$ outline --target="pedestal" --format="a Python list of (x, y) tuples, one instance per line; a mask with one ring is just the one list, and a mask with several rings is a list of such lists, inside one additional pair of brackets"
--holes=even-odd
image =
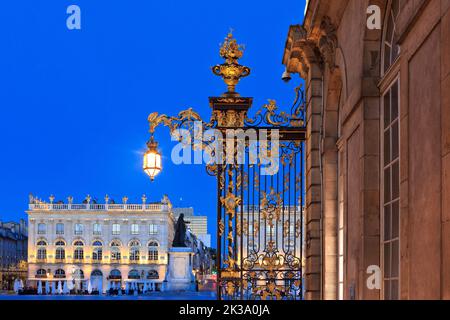
[(169, 291), (195, 291), (195, 278), (192, 272), (192, 257), (193, 253), (190, 248), (171, 248), (169, 251), (169, 259), (168, 270), (166, 276), (166, 284), (165, 289)]

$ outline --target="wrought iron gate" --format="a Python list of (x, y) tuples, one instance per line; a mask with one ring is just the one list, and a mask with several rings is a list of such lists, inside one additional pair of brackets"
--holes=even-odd
[[(255, 132), (267, 131), (270, 138), (276, 130), (280, 139), (278, 156), (279, 168), (270, 174), (263, 174), (264, 160), (260, 153), (260, 148), (256, 148), (258, 154), (251, 162), (252, 152), (249, 142), (245, 144), (244, 164), (229, 164), (219, 166), (217, 171), (218, 187), (218, 299), (241, 299), (245, 300), (272, 299), (299, 300), (303, 298), (303, 213), (305, 188), (304, 177), (305, 146), (304, 109), (303, 94), (298, 87), (296, 100), (291, 116), (283, 113), (277, 114), (275, 102), (271, 101), (260, 110), (253, 119), (246, 119), (244, 128), (257, 130)], [(269, 149), (273, 149), (273, 145), (269, 141)], [(234, 157), (240, 156), (235, 152)]]

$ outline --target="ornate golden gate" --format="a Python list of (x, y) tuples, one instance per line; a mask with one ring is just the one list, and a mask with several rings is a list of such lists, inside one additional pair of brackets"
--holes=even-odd
[[(296, 98), (290, 113), (279, 112), (275, 102), (271, 100), (251, 117), (248, 112), (252, 104), (252, 98), (242, 97), (234, 90), (241, 78), (250, 75), (250, 69), (237, 63), (244, 53), (230, 33), (220, 49), (220, 54), (226, 62), (212, 68), (213, 72), (223, 78), (229, 90), (220, 97), (210, 97), (210, 105), (213, 112), (209, 122), (203, 122), (198, 114), (191, 109), (180, 112), (177, 118), (154, 113), (149, 116), (150, 130), (152, 137), (149, 143), (149, 153), (157, 147), (152, 135), (159, 124), (169, 126), (172, 133), (181, 128), (194, 132), (194, 139), (184, 142), (207, 151), (216, 160), (207, 164), (208, 173), (217, 177), (218, 244), (217, 242), (218, 299), (280, 299), (299, 300), (303, 298), (303, 214), (305, 187), (304, 178), (305, 144), (306, 135), (304, 95), (299, 86), (296, 91)], [(198, 137), (194, 123), (200, 123), (201, 132), (214, 128), (219, 134), (207, 139)]]

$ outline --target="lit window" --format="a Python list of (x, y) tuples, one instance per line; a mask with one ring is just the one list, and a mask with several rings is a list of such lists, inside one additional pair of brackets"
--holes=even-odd
[(112, 247), (111, 250), (111, 261), (116, 261), (116, 262), (121, 260), (121, 253), (119, 248), (117, 247)]
[(96, 247), (93, 249), (92, 258), (95, 261), (101, 261), (102, 259), (102, 248), (100, 247)]
[(84, 244), (82, 241), (78, 240), (74, 242), (74, 248), (75, 246), (74, 255), (74, 259), (77, 260), (83, 260), (84, 258), (84, 250), (83, 248)]
[(65, 249), (60, 247), (59, 246), (56, 250), (55, 255), (55, 259), (58, 260), (64, 260), (65, 258)]
[(131, 234), (134, 235), (138, 235), (139, 233), (139, 225), (137, 224), (132, 224), (131, 227)]
[(148, 246), (148, 260), (151, 261), (157, 261), (158, 259), (158, 254), (159, 256), (158, 249), (158, 243), (155, 241), (151, 241)]
[(120, 224), (113, 224), (112, 227), (112, 234), (115, 235), (120, 235)]
[(154, 235), (158, 233), (158, 225), (154, 224), (150, 224), (149, 227), (149, 233), (150, 235)]
[(39, 248), (37, 251), (37, 259), (40, 260), (45, 260), (47, 257), (47, 252), (46, 248)]
[(57, 223), (56, 226), (56, 234), (59, 235), (63, 235), (64, 233), (64, 224), (62, 223)]
[(74, 252), (74, 259), (77, 260), (83, 260), (84, 258), (84, 252), (83, 248), (76, 248)]
[(130, 261), (139, 261), (140, 253), (139, 248), (134, 247), (130, 249), (130, 258), (129, 256)]

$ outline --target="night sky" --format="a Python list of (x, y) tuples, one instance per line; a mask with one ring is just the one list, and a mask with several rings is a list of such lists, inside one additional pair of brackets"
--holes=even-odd
[[(102, 203), (106, 193), (118, 203), (124, 195), (129, 197), (129, 203), (141, 203), (141, 196), (145, 193), (151, 202), (158, 201), (167, 193), (174, 206), (192, 206), (197, 214), (208, 215), (213, 244), (216, 240), (216, 179), (208, 176), (203, 165), (177, 166), (171, 163), (170, 154), (173, 146), (167, 128), (158, 129), (156, 137), (163, 155), (163, 171), (152, 184), (142, 169), (142, 157), (148, 137), (147, 115), (154, 111), (174, 115), (191, 106), (209, 121), (208, 96), (220, 96), (226, 89), (221, 79), (212, 74), (210, 67), (223, 62), (218, 54), (219, 46), (231, 27), (238, 42), (247, 45), (241, 64), (251, 67), (253, 75), (241, 81), (236, 90), (242, 95), (254, 97), (254, 110), (272, 97), (288, 111), (294, 98), (294, 88), (301, 82), (297, 76), (288, 85), (280, 80), (284, 70), (281, 61), (289, 25), (302, 23), (305, 0), (211, 1), (151, 1), (147, 0), (119, 1), (84, 0), (58, 1), (15, 0), (3, 2), (0, 11), (0, 136), (1, 146), (0, 169), (0, 221), (25, 219), (29, 192), (45, 200), (53, 193), (58, 201), (73, 195), (75, 203), (81, 203), (88, 193)], [(81, 30), (68, 30), (66, 26), (66, 9), (71, 3), (81, 7)]]

